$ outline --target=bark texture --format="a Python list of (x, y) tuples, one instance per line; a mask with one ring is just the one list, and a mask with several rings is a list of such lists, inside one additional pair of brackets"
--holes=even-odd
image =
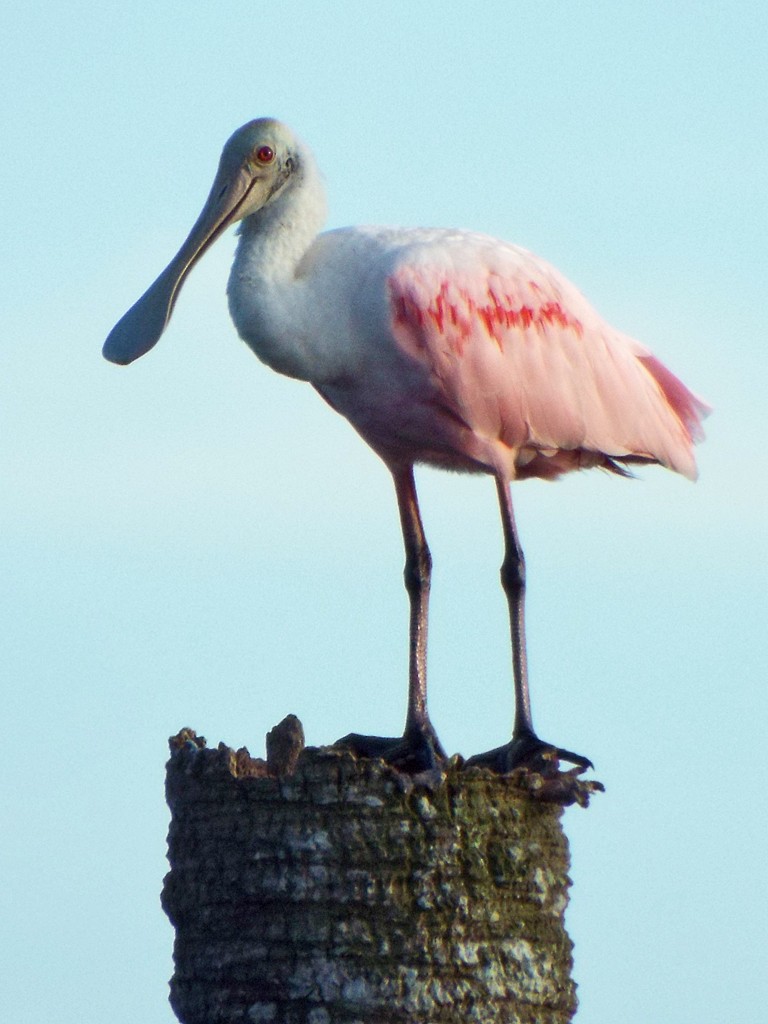
[(443, 772), (421, 778), (404, 776), (381, 763), (326, 749), (304, 748), (299, 721), (290, 715), (286, 729), (272, 738), (272, 764), (222, 746), (212, 750), (189, 729), (174, 737), (167, 772), (167, 796), (172, 815), (169, 837), (170, 872), (164, 882), (163, 905), (176, 930), (171, 1002), (182, 1024), (412, 1024), (565, 1023), (576, 1009), (570, 942), (562, 920), (567, 902), (569, 856), (558, 804), (535, 799), (536, 781), (463, 768), (457, 759)]

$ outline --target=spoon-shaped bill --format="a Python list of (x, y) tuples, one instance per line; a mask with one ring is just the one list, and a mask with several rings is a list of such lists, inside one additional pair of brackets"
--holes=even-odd
[(206, 250), (231, 223), (239, 218), (242, 206), (256, 182), (246, 167), (242, 167), (235, 173), (221, 165), (204, 208), (178, 253), (150, 287), (124, 315), (107, 337), (102, 350), (105, 358), (114, 363), (125, 365), (145, 354), (156, 344), (169, 321), (180, 289), (188, 273)]

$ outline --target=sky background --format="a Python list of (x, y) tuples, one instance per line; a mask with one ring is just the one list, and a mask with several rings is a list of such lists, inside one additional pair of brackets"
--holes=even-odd
[[(325, 744), (350, 731), (398, 733), (406, 694), (407, 612), (398, 521), (388, 472), (309, 386), (274, 376), (235, 337), (224, 294), (235, 238), (228, 232), (187, 281), (170, 329), (153, 352), (126, 370), (101, 360), (106, 333), (174, 255), (208, 194), (222, 144), (239, 124), (263, 114), (283, 118), (313, 147), (328, 183), (330, 227), (364, 222), (472, 227), (529, 247), (558, 266), (615, 326), (639, 338), (713, 405), (696, 485), (656, 468), (629, 482), (594, 473), (513, 488), (529, 573), (529, 643), (535, 719), (542, 736), (590, 755), (607, 790), (588, 810), (566, 811), (574, 883), (568, 917), (581, 1003), (577, 1023), (747, 1024), (763, 1019), (768, 998), (765, 826), (767, 489), (765, 448), (768, 99), (768, 9), (764, 3), (278, 3), (28, 3), (0, 16), (2, 125), (0, 269), (0, 651), (3, 782), (0, 792), (0, 1019), (17, 1024), (170, 1024), (171, 929), (159, 905), (168, 818), (163, 789), (167, 737), (184, 726), (260, 755), (265, 732), (290, 711), (301, 716), (309, 743)], [(435, 566), (430, 644), (431, 712), (446, 749), (469, 755), (507, 740), (512, 713), (506, 609), (498, 582), (501, 542), (493, 481), (422, 471), (417, 478)]]

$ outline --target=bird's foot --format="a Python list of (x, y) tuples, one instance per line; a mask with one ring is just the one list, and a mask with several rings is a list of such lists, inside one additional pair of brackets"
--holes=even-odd
[[(531, 784), (527, 786), (532, 796), (542, 800), (559, 803), (566, 806), (576, 802), (586, 807), (591, 793), (605, 789), (600, 782), (586, 781), (578, 777), (585, 771), (593, 767), (592, 762), (586, 757), (542, 741), (533, 732), (524, 732), (515, 736), (508, 744), (469, 758), (466, 763), (467, 767), (485, 767), (499, 774), (507, 774), (517, 769), (523, 769)], [(566, 771), (560, 771), (560, 761), (570, 762), (574, 767)]]
[(349, 750), (358, 757), (381, 759), (399, 771), (409, 774), (416, 774), (441, 768), (448, 760), (432, 725), (428, 721), (425, 725), (409, 726), (403, 736), (394, 738), (362, 735), (352, 733), (340, 739), (333, 744), (333, 748)]
[(586, 757), (553, 745), (541, 740), (532, 732), (527, 731), (516, 734), (509, 743), (489, 751), (473, 756), (467, 760), (467, 766), (475, 766), (486, 767), (501, 774), (505, 774), (517, 768), (522, 767), (546, 776), (559, 773), (559, 761), (565, 761), (576, 766), (576, 775), (594, 766)]

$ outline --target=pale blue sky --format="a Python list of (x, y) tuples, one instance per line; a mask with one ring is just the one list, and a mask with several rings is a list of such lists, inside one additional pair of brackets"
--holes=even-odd
[[(0, 17), (2, 124), (0, 274), (4, 330), (0, 354), (0, 644), (4, 757), (0, 834), (0, 1018), (17, 1024), (170, 1023), (171, 929), (159, 906), (167, 823), (162, 787), (167, 736), (184, 726), (259, 754), (265, 731), (288, 712), (298, 713), (313, 744), (353, 731), (398, 732), (405, 707), (406, 612), (398, 522), (387, 472), (309, 387), (272, 375), (236, 340), (223, 294), (234, 242), (230, 234), (209, 253), (184, 288), (171, 328), (153, 353), (127, 370), (110, 366), (99, 355), (105, 334), (173, 255), (206, 198), (222, 145), (237, 125), (257, 115), (280, 116), (314, 147), (328, 182), (331, 227), (356, 222), (457, 225), (490, 232), (533, 249), (560, 267), (616, 326), (640, 338), (715, 406), (695, 486), (657, 468), (628, 483), (595, 473), (514, 488), (530, 581), (529, 634), (534, 710), (542, 735), (591, 755), (608, 790), (588, 811), (567, 811), (574, 885), (569, 917), (581, 1003), (577, 1023), (752, 1024), (768, 1003), (763, 755), (766, 738), (766, 459), (762, 441), (766, 380), (768, 17), (764, 3), (220, 3), (213, 7), (141, 1), (128, 5), (30, 3)], [(490, 481), (423, 472), (418, 479), (435, 568), (430, 662), (432, 715), (447, 749), (468, 754), (504, 741), (511, 721), (511, 687), (494, 489)]]

